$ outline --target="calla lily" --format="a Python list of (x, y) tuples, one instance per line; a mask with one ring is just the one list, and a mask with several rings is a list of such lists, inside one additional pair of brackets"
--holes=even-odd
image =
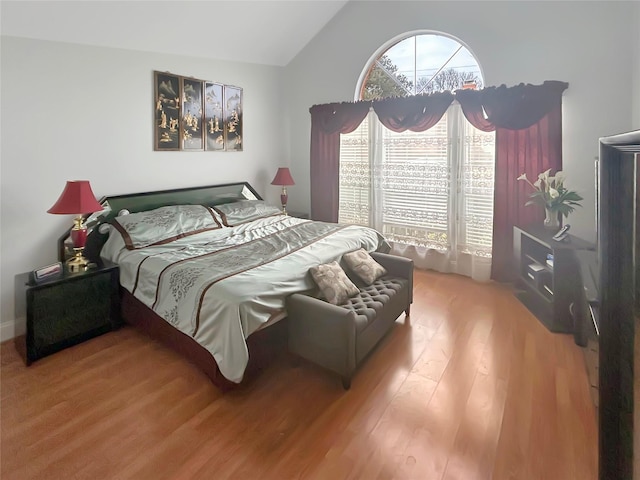
[(522, 173), (517, 179), (518, 180), (523, 180), (527, 182), (530, 185), (535, 188), (534, 184), (531, 183), (528, 179), (526, 175), (526, 173)]
[(540, 174), (539, 174), (538, 178), (545, 181), (548, 179), (551, 169), (548, 169), (548, 170)]
[(555, 176), (550, 176), (551, 168), (539, 174), (537, 180), (532, 184), (524, 173), (516, 179), (526, 181), (535, 191), (530, 195), (530, 199), (525, 205), (536, 204), (552, 212), (559, 213), (567, 217), (569, 213), (573, 212), (576, 207), (581, 206), (579, 202), (584, 199), (574, 191), (570, 191), (563, 185), (566, 178), (564, 172), (560, 171), (556, 172)]

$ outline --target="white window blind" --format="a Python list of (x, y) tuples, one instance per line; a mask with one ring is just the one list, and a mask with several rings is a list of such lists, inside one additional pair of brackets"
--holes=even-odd
[(339, 222), (368, 225), (378, 229), (392, 242), (443, 251), (455, 251), (486, 257), (491, 256), (493, 205), (494, 160), (494, 134), (481, 132), (466, 121), (458, 104), (454, 104), (434, 127), (424, 132), (393, 132), (381, 126), (373, 112), (352, 134), (341, 135)]
[(352, 224), (366, 226), (370, 225), (370, 208), (371, 172), (369, 162), (369, 121), (367, 117), (355, 131), (349, 134), (341, 135), (340, 158), (339, 223)]
[(477, 129), (465, 120), (463, 124), (464, 130), (461, 139), (462, 149), (461, 154), (462, 166), (460, 180), (462, 194), (460, 198), (461, 204), (460, 213), (462, 217), (461, 228), (461, 239), (459, 246), (462, 251), (480, 256), (491, 257), (493, 218), (494, 177), (495, 165), (495, 134), (483, 132)]
[(383, 206), (382, 232), (389, 240), (443, 250), (448, 247), (448, 223), (450, 203), (451, 175), (448, 157), (447, 116), (446, 113), (440, 122), (426, 132), (415, 132), (407, 131), (398, 133), (382, 128), (382, 170), (381, 174)]

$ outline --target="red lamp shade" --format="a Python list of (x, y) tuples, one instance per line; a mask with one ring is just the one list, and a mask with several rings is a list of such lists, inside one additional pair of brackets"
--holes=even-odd
[(283, 186), (294, 185), (295, 183), (291, 175), (289, 168), (285, 167), (279, 167), (276, 174), (271, 184), (274, 185), (279, 185)]
[(70, 230), (70, 235), (76, 256), (66, 261), (70, 272), (79, 272), (87, 269), (89, 265), (89, 261), (83, 256), (83, 250), (86, 243), (87, 233), (86, 227), (83, 223), (83, 214), (96, 212), (104, 209), (96, 199), (92, 191), (89, 181), (85, 180), (79, 180), (75, 181), (67, 181), (65, 188), (57, 201), (47, 212), (54, 214), (73, 214), (77, 215), (74, 221), (74, 227)]
[(67, 181), (65, 188), (57, 201), (47, 212), (54, 214), (80, 214), (91, 213), (103, 210), (103, 208), (97, 200), (92, 190), (88, 180), (77, 180), (75, 181)]
[(288, 196), (286, 190), (286, 186), (295, 184), (290, 172), (289, 168), (285, 167), (279, 167), (276, 174), (271, 184), (274, 185), (278, 185), (282, 186), (282, 192), (280, 196), (284, 214), (287, 215), (286, 209), (286, 205), (288, 200)]

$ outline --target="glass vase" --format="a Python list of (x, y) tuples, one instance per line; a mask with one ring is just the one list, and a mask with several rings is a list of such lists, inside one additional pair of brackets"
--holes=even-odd
[(544, 227), (549, 230), (555, 230), (557, 231), (560, 227), (559, 216), (559, 212), (555, 211), (545, 208), (545, 212)]

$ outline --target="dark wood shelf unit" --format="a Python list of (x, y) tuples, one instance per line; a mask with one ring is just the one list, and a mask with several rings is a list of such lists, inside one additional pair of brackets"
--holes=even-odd
[[(554, 232), (540, 227), (522, 227), (514, 226), (514, 265), (517, 272), (516, 284), (521, 290), (517, 295), (523, 303), (551, 332), (570, 333), (574, 332), (573, 321), (570, 311), (570, 304), (576, 300), (577, 291), (576, 286), (579, 272), (575, 254), (576, 250), (594, 250), (595, 245), (572, 235), (568, 236), (566, 241), (558, 242), (552, 239)], [(547, 260), (550, 254), (553, 259), (553, 265), (548, 265)]]

